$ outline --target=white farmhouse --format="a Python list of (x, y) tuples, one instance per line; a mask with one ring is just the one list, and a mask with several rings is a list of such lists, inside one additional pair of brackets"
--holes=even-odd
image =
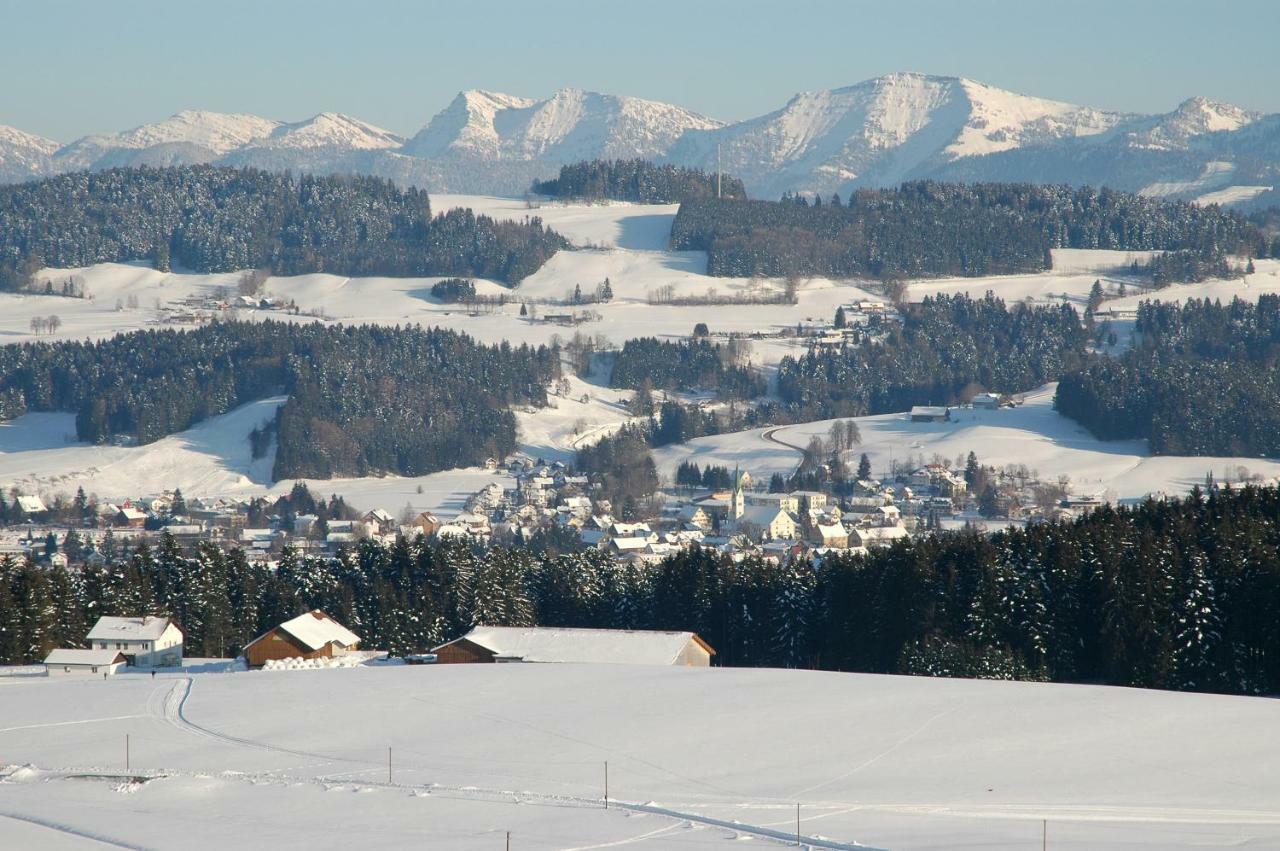
[(125, 656), (119, 650), (83, 649), (74, 649), (61, 648), (51, 651), (44, 661), (47, 676), (82, 676), (113, 675), (126, 664)]
[(104, 616), (99, 619), (86, 637), (92, 650), (103, 651), (114, 650), (120, 652), (129, 664), (143, 668), (180, 665), (182, 660), (184, 638), (183, 631), (169, 618), (152, 616), (132, 617), (116, 617)]

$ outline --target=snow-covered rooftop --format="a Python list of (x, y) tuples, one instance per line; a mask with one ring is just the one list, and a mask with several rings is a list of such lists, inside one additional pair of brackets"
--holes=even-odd
[(134, 617), (121, 617), (105, 616), (99, 618), (87, 636), (89, 640), (159, 640), (171, 622), (169, 618), (152, 616)]
[(478, 626), (466, 635), (465, 639), (489, 650), (497, 656), (518, 659), (528, 662), (570, 662), (671, 665), (692, 640), (710, 648), (692, 632), (593, 629)]
[(72, 665), (105, 666), (111, 665), (118, 660), (123, 661), (123, 655), (117, 650), (100, 650), (59, 648), (50, 652), (43, 662), (47, 665)]
[(351, 647), (359, 643), (361, 638), (320, 610), (313, 610), (281, 624), (279, 628), (312, 650), (317, 650), (334, 640), (346, 647)]

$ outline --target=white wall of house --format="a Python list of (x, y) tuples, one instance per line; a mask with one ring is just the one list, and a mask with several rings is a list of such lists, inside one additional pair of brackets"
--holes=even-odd
[(92, 649), (117, 650), (133, 659), (133, 665), (140, 668), (180, 666), (183, 655), (183, 633), (171, 622), (157, 640), (113, 639), (92, 641)]

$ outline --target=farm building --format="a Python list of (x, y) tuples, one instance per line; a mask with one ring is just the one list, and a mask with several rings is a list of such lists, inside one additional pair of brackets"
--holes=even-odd
[(543, 662), (673, 665), (707, 667), (715, 650), (693, 632), (532, 627), (499, 627), (477, 626), (465, 635), (433, 649), (439, 663)]
[(318, 608), (287, 621), (255, 639), (244, 647), (243, 655), (250, 667), (260, 667), (268, 661), (293, 658), (329, 658), (357, 649), (361, 639)]
[(118, 650), (78, 649), (59, 648), (51, 651), (44, 661), (46, 672), (48, 676), (96, 676), (100, 674), (114, 675), (118, 670), (126, 665), (125, 655)]
[(181, 664), (183, 653), (184, 633), (171, 618), (145, 615), (141, 617), (100, 617), (86, 637), (89, 645), (96, 651), (119, 651), (130, 665), (137, 667), (175, 666)]
[(910, 411), (910, 421), (915, 422), (945, 422), (949, 420), (949, 409), (942, 406), (913, 406)]

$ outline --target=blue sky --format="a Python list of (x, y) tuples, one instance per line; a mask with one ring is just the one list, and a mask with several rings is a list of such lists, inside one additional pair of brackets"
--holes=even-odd
[(776, 109), (795, 91), (837, 87), (892, 71), (909, 70), (969, 77), (1021, 92), (1113, 109), (1150, 112), (1169, 110), (1188, 95), (1204, 95), (1263, 111), (1280, 112), (1280, 53), (1273, 44), (1280, 27), (1280, 1), (1244, 0), (1229, 3), (1068, 0), (884, 0), (874, 3), (815, 0), (652, 0), (573, 2), (566, 0), (412, 2), (267, 0), (74, 2), (33, 0), (6, 4), (3, 16), (7, 36), (0, 60), (0, 122), (64, 141), (92, 132), (110, 132), (158, 119), (185, 108), (249, 112), (296, 121), (323, 110), (342, 111), (403, 134), (413, 134), (463, 88), (484, 88), (537, 97), (568, 86), (668, 101), (728, 121)]

